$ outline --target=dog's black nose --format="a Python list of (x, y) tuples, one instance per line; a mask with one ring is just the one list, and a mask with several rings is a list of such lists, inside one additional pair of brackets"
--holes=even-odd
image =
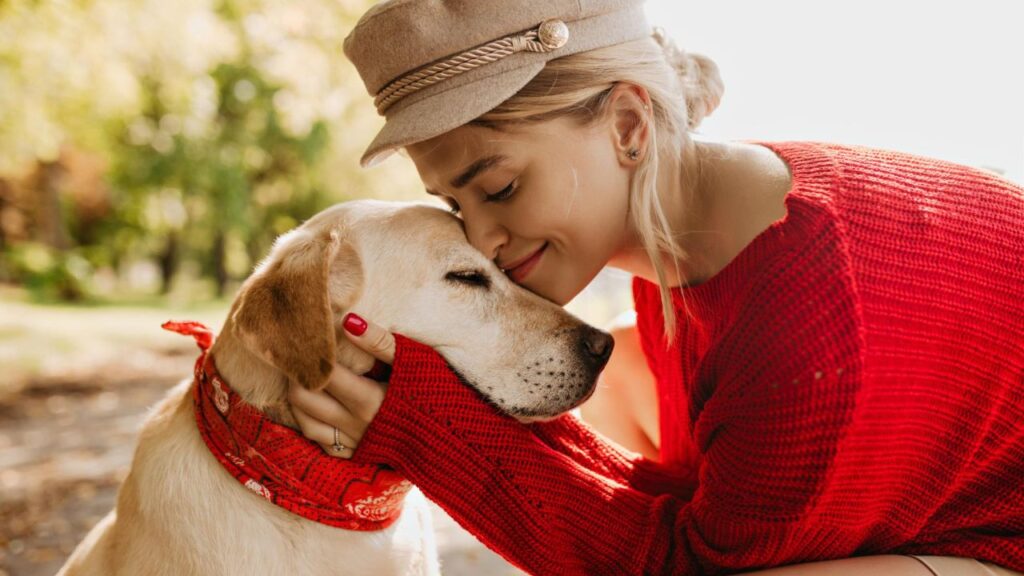
[(614, 341), (611, 335), (607, 333), (589, 326), (582, 326), (580, 335), (584, 360), (592, 367), (599, 369), (603, 367), (608, 360), (614, 347)]

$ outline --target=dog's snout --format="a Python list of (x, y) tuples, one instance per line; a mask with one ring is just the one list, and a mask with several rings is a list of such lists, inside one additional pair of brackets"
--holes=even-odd
[(581, 343), (584, 352), (583, 356), (589, 365), (593, 368), (599, 369), (603, 367), (608, 360), (612, 352), (614, 345), (614, 341), (611, 335), (605, 332), (589, 326), (582, 326), (580, 335)]

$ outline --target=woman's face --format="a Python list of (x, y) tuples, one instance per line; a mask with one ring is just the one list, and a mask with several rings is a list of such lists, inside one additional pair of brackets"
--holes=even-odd
[(467, 124), (436, 138), (406, 147), (428, 192), (444, 199), (463, 219), (468, 240), (473, 246), (498, 264), (513, 281), (562, 306), (577, 295), (630, 240), (630, 227), (627, 214), (630, 168), (619, 161), (616, 151), (614, 130), (600, 122), (582, 128), (566, 117), (522, 127), (495, 129)]

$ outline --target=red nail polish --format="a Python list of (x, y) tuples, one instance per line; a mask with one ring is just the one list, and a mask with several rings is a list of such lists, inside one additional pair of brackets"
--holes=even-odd
[(367, 326), (366, 321), (354, 313), (348, 313), (343, 320), (343, 325), (346, 330), (355, 335), (359, 336), (366, 332)]

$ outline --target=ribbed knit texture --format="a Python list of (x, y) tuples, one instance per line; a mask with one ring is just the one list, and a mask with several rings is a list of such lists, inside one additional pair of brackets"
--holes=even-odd
[(596, 435), (572, 415), (546, 423), (523, 425), (499, 413), (459, 379), (434, 350), (397, 334), (396, 358), (384, 402), (357, 450), (354, 459), (392, 465), (489, 547), (526, 571), (540, 574), (718, 574), (803, 562), (882, 553), (966, 556), (1024, 571), (1024, 189), (988, 172), (898, 152), (811, 142), (760, 143), (776, 151), (790, 168), (794, 184), (785, 199), (788, 214), (755, 238), (724, 269), (703, 284), (672, 290), (679, 330), (674, 346), (665, 345), (658, 287), (634, 278), (633, 290), (643, 348), (658, 384), (662, 463), (649, 462)]

